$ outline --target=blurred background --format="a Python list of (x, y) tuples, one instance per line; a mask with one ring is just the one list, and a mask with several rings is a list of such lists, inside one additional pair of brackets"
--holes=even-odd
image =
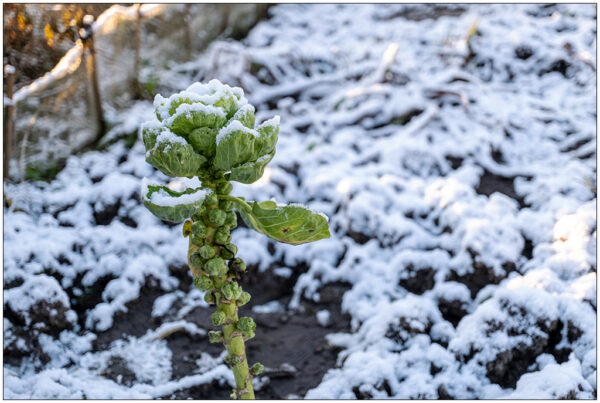
[[(48, 179), (57, 173), (67, 156), (82, 149), (106, 144), (125, 134), (135, 137), (135, 129), (130, 133), (116, 133), (112, 131), (119, 112), (132, 106), (135, 100), (153, 100), (155, 94), (173, 86), (166, 77), (159, 77), (158, 71), (165, 69), (177, 71), (178, 67), (203, 49), (216, 38), (241, 39), (266, 14), (269, 4), (165, 4), (161, 5), (99, 4), (4, 4), (4, 64), (15, 68), (10, 79), (5, 72), (4, 93), (8, 94), (8, 86), (11, 81), (13, 95), (19, 111), (7, 124), (13, 124), (14, 128), (4, 127), (14, 136), (5, 158), (9, 161), (9, 177), (14, 180)], [(93, 27), (83, 24), (86, 14)]]
[(296, 247), (275, 242), (240, 225), (231, 235), (249, 269), (240, 283), (253, 297), (239, 312), (254, 317), (259, 327), (247, 347), (248, 358), (265, 364), (265, 373), (254, 380), (256, 396), (267, 399), (588, 399), (597, 397), (596, 369), (597, 7), (591, 4), (3, 4), (4, 41), (3, 190), (4, 399), (227, 399), (234, 384), (221, 347), (207, 342), (212, 310), (192, 283), (181, 225), (159, 221), (140, 202), (140, 184), (143, 177), (175, 187), (179, 183), (148, 165), (138, 127), (154, 117), (153, 97), (170, 95), (212, 78), (240, 88), (255, 107), (257, 124), (278, 114), (282, 118), (276, 154), (261, 179), (250, 185), (235, 183), (233, 193), (246, 199), (301, 203), (328, 216), (332, 238)]

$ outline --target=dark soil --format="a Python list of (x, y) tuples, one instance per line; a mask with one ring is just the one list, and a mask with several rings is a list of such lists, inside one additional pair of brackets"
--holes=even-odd
[[(250, 363), (260, 362), (265, 365), (265, 375), (269, 377), (268, 384), (255, 394), (262, 399), (284, 399), (291, 395), (302, 397), (310, 389), (318, 386), (327, 370), (336, 366), (337, 350), (329, 346), (325, 339), (326, 334), (338, 332), (349, 332), (349, 316), (341, 313), (340, 305), (343, 294), (350, 286), (340, 283), (327, 284), (320, 291), (320, 303), (302, 300), (303, 312), (281, 312), (265, 314), (252, 313), (252, 306), (259, 305), (276, 300), (285, 305), (290, 301), (292, 288), (286, 285), (291, 279), (282, 279), (268, 271), (263, 273), (252, 273), (252, 284), (242, 281), (244, 288), (257, 298), (240, 309), (240, 315), (252, 316), (257, 324), (256, 337), (247, 343), (247, 355)], [(174, 377), (189, 375), (194, 366), (195, 359), (199, 358), (203, 351), (215, 356), (222, 352), (223, 346), (209, 344), (206, 338), (193, 341), (188, 337), (179, 333), (169, 337), (169, 346), (173, 353), (173, 365)], [(228, 399), (231, 389), (228, 385), (215, 384), (210, 388), (194, 388), (180, 391), (172, 397), (176, 399)], [(206, 326), (213, 309), (197, 308), (188, 315), (186, 319)], [(316, 319), (316, 312), (325, 309), (330, 311), (330, 325), (325, 328), (319, 325)]]
[[(515, 388), (517, 382), (523, 374), (528, 373), (531, 365), (535, 363), (536, 357), (543, 353), (552, 354), (559, 364), (566, 361), (571, 350), (567, 349), (557, 349), (556, 346), (562, 339), (561, 332), (564, 324), (561, 321), (553, 320), (548, 327), (544, 322), (540, 321), (536, 324), (540, 329), (543, 335), (537, 335), (533, 336), (533, 342), (530, 346), (522, 343), (511, 349), (503, 351), (497, 355), (494, 360), (486, 364), (488, 378), (491, 382), (499, 384), (502, 388)], [(509, 329), (508, 334), (518, 334), (521, 333), (514, 329)]]
[(408, 274), (408, 278), (403, 278), (399, 280), (399, 285), (401, 286), (410, 292), (415, 294), (422, 295), (426, 291), (432, 289), (434, 286), (434, 279), (435, 271), (431, 268), (427, 267), (415, 270), (414, 265), (408, 265), (405, 269)]
[(103, 372), (102, 375), (107, 378), (112, 380), (120, 384), (130, 386), (134, 384), (137, 379), (135, 374), (132, 370), (128, 368), (126, 361), (122, 358), (117, 356), (112, 356), (109, 360), (107, 367)]
[(488, 196), (495, 192), (502, 193), (518, 202), (520, 208), (528, 207), (523, 198), (516, 193), (514, 186), (514, 177), (506, 177), (494, 174), (487, 170), (485, 170), (480, 178), (480, 183), (475, 189), (478, 194), (482, 194)]
[(445, 281), (455, 281), (463, 284), (467, 286), (471, 293), (471, 297), (475, 298), (478, 292), (486, 286), (490, 284), (498, 284), (507, 277), (509, 273), (516, 270), (516, 265), (512, 262), (505, 262), (502, 266), (505, 274), (497, 275), (492, 267), (489, 267), (477, 260), (477, 257), (472, 255), (473, 262), (472, 265), (472, 271), (460, 276), (453, 269)]
[(450, 322), (456, 328), (461, 319), (465, 316), (468, 312), (463, 302), (459, 300), (448, 300), (444, 298), (440, 298), (438, 302), (438, 307), (444, 319)]
[[(327, 284), (319, 291), (320, 299), (319, 303), (302, 299), (303, 310), (261, 314), (252, 312), (252, 307), (276, 300), (285, 306), (289, 303), (297, 277), (307, 270), (306, 265), (293, 268), (293, 275), (287, 279), (277, 276), (270, 270), (261, 273), (253, 267), (248, 267), (250, 272), (241, 281), (243, 288), (251, 293), (254, 299), (240, 309), (240, 316), (252, 316), (257, 324), (256, 337), (247, 343), (247, 355), (251, 364), (258, 361), (266, 365), (264, 375), (269, 378), (256, 394), (260, 399), (283, 399), (296, 396), (301, 397), (310, 389), (319, 385), (324, 374), (331, 368), (335, 368), (338, 351), (326, 342), (325, 336), (330, 333), (349, 332), (349, 316), (341, 313), (341, 298), (350, 285), (342, 283)], [(115, 315), (114, 325), (106, 332), (99, 334), (95, 344), (98, 349), (107, 348), (111, 342), (126, 335), (141, 336), (150, 328), (157, 328), (162, 320), (150, 317), (154, 299), (164, 293), (153, 279), (149, 279), (137, 300), (127, 304), (128, 312)], [(204, 352), (216, 357), (224, 350), (222, 345), (209, 343), (207, 337), (193, 337), (184, 332), (177, 332), (165, 337), (172, 354), (173, 380), (194, 374), (195, 362)], [(214, 381), (210, 384), (193, 386), (162, 398), (169, 399), (229, 399), (231, 386)], [(131, 382), (131, 372), (119, 357), (113, 357), (104, 373), (108, 379), (119, 380), (123, 383)], [(210, 316), (215, 309), (197, 307), (184, 318), (210, 331)], [(330, 324), (325, 328), (316, 321), (316, 312), (325, 309), (330, 311)], [(182, 268), (176, 272), (181, 281), (181, 289), (188, 291), (188, 285)]]

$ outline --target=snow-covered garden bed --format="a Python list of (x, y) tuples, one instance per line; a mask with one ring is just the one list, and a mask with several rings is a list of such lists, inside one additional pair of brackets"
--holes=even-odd
[[(257, 25), (242, 42), (215, 42), (193, 62), (159, 73), (162, 87), (176, 92), (196, 81), (218, 80), (244, 88), (248, 100), (257, 107), (257, 123), (276, 114), (282, 116), (277, 153), (261, 180), (251, 185), (236, 184), (235, 192), (250, 199), (293, 200), (330, 216), (331, 239), (300, 246), (275, 243), (243, 227), (232, 233), (250, 272), (243, 284), (256, 298), (242, 309), (251, 310), (258, 324), (256, 339), (248, 344), (248, 356), (265, 364), (265, 373), (254, 381), (257, 398), (349, 398), (592, 398), (596, 396), (596, 8), (592, 5), (464, 5), (442, 6), (391, 5), (289, 4), (271, 7), (269, 19)], [(122, 141), (105, 150), (69, 157), (65, 167), (51, 183), (6, 184), (4, 216), (4, 398), (227, 398), (234, 381), (220, 348), (208, 343), (209, 310), (186, 267), (187, 240), (181, 236), (181, 225), (166, 225), (145, 209), (140, 200), (141, 177), (164, 182), (168, 179), (144, 161), (144, 146), (140, 140), (129, 150)], [(119, 115), (113, 134), (132, 132), (154, 113), (151, 103), (141, 101)]]

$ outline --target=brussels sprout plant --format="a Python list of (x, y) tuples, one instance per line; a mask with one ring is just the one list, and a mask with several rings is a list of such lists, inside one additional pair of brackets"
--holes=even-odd
[(246, 269), (244, 261), (236, 256), (238, 249), (231, 241), (230, 231), (237, 227), (236, 208), (247, 226), (277, 241), (297, 245), (330, 237), (327, 218), (300, 205), (280, 205), (273, 201), (248, 201), (230, 194), (233, 188), (231, 181), (249, 184), (258, 180), (263, 174), (265, 167), (274, 156), (279, 129), (279, 116), (274, 117), (255, 127), (254, 107), (245, 99), (242, 89), (225, 85), (214, 79), (206, 84), (195, 83), (186, 90), (167, 98), (157, 95), (154, 102), (156, 118), (143, 124), (141, 130), (146, 152), (146, 161), (166, 175), (173, 177), (199, 178), (199, 187), (176, 191), (168, 187), (149, 183), (145, 177), (142, 183), (142, 197), (144, 204), (154, 215), (163, 220), (177, 223), (183, 221), (183, 237), (189, 237), (188, 260), (195, 287), (205, 291), (206, 302), (217, 307), (211, 318), (212, 324), (222, 329), (209, 332), (210, 342), (223, 342), (228, 353), (226, 363), (232, 368), (236, 385), (231, 398), (254, 399), (252, 377), (262, 372), (263, 364), (256, 363), (249, 368), (245, 352), (245, 342), (254, 337), (256, 325), (251, 317), (238, 317), (238, 308), (250, 301), (250, 296), (237, 282)]

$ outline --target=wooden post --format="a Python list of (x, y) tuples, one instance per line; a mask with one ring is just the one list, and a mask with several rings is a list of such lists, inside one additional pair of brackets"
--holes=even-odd
[(105, 132), (106, 128), (101, 101), (101, 97), (97, 73), (97, 65), (95, 55), (96, 54), (93, 35), (93, 27), (94, 17), (91, 15), (86, 15), (83, 20), (83, 26), (80, 35), (84, 43), (84, 47), (88, 49), (88, 67), (92, 83), (92, 87), (94, 104), (98, 126), (98, 131), (94, 142), (100, 141)]
[(6, 114), (4, 122), (4, 133), (3, 148), (4, 150), (3, 177), (5, 181), (9, 178), (9, 173), (11, 153), (13, 132), (13, 121), (15, 106), (13, 102), (14, 88), (14, 78), (15, 68), (8, 64), (3, 68), (6, 75), (6, 90), (7, 100), (5, 105), (6, 109)]
[(223, 10), (221, 25), (220, 32), (223, 33), (225, 32), (227, 28), (229, 23), (229, 19), (231, 8), (231, 4), (227, 3), (226, 4), (222, 4)]
[(135, 26), (134, 41), (134, 62), (133, 85), (133, 93), (135, 99), (139, 99), (141, 95), (140, 92), (140, 79), (139, 75), (140, 53), (141, 31), (141, 4), (137, 3), (137, 13)]
[(269, 3), (259, 3), (258, 5), (257, 3), (258, 11), (258, 19), (262, 19), (266, 17), (267, 15), (268, 7), (269, 9), (270, 5)]
[(186, 48), (186, 60), (189, 60), (191, 56), (191, 48), (192, 50), (191, 37), (190, 27), (191, 19), (191, 4), (186, 2), (184, 13), (184, 34), (185, 36), (184, 40)]

